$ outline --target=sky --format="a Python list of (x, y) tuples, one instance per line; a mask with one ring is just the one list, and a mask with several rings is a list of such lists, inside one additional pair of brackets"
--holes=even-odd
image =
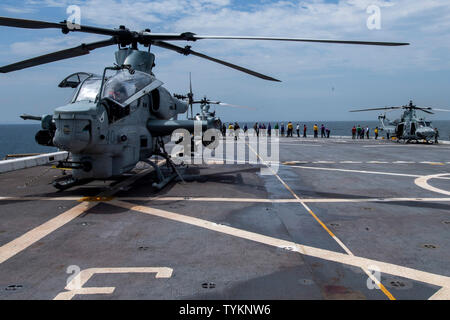
[[(189, 87), (188, 78), (191, 71), (195, 97), (200, 98), (204, 96), (232, 104), (252, 107), (257, 110), (217, 107), (218, 115), (225, 121), (338, 121), (377, 120), (378, 112), (348, 113), (352, 109), (405, 105), (412, 99), (417, 105), (450, 109), (450, 5), (448, 0), (301, 0), (106, 0), (1, 0), (0, 5), (0, 16), (59, 22), (68, 19), (67, 6), (74, 5), (81, 7), (81, 24), (93, 26), (116, 28), (122, 24), (133, 30), (150, 29), (154, 32), (180, 33), (189, 31), (201, 35), (226, 35), (271, 36), (328, 39), (409, 42), (409, 47), (388, 47), (235, 40), (203, 40), (192, 43), (173, 43), (181, 46), (192, 45), (195, 50), (280, 79), (281, 83), (265, 81), (194, 56), (185, 56), (159, 48), (152, 49), (156, 56), (155, 75), (171, 93), (186, 93)], [(80, 71), (102, 74), (104, 67), (113, 65), (116, 46), (95, 50), (89, 55), (6, 74), (0, 74), (0, 105), (2, 112), (0, 123), (22, 123), (19, 114), (52, 114), (55, 108), (67, 104), (74, 92), (70, 89), (61, 89), (56, 86), (69, 74)], [(0, 65), (5, 65), (36, 56), (104, 39), (102, 36), (82, 34), (63, 35), (59, 30), (32, 30), (0, 27)], [(367, 22), (373, 13), (366, 10), (374, 5), (380, 8), (380, 29), (368, 28)], [(450, 120), (450, 113), (439, 112), (427, 118), (433, 120)]]

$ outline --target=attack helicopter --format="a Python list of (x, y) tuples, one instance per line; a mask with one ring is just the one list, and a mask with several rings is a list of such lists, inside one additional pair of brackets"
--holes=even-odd
[[(301, 42), (346, 44), (380, 46), (403, 46), (409, 43), (327, 40), (269, 37), (225, 36), (203, 36), (190, 32), (178, 34), (168, 33), (152, 33), (150, 29), (142, 31), (132, 31), (121, 25), (118, 29), (111, 29), (74, 24), (67, 21), (57, 23), (4, 17), (0, 17), (0, 26), (30, 29), (59, 29), (64, 35), (73, 32), (109, 36), (106, 40), (90, 43), (40, 56), (1, 67), (0, 73), (7, 73), (53, 62), (86, 55), (93, 50), (114, 45), (118, 48), (115, 54), (116, 65), (105, 67), (102, 75), (80, 72), (70, 75), (60, 83), (58, 87), (76, 89), (70, 104), (55, 109), (53, 114), (40, 117), (24, 115), (24, 119), (41, 120), (42, 130), (36, 134), (36, 140), (39, 144), (56, 147), (69, 152), (70, 158), (60, 163), (59, 167), (72, 169), (72, 175), (57, 179), (54, 183), (55, 188), (62, 190), (94, 180), (107, 180), (121, 175), (132, 170), (140, 160), (154, 166), (159, 181), (153, 185), (161, 189), (178, 175), (178, 171), (165, 148), (175, 130), (182, 129), (192, 133), (198, 122), (203, 130), (218, 129), (219, 122), (216, 117), (208, 116), (200, 122), (195, 119), (179, 120), (178, 116), (188, 111), (187, 103), (170, 95), (169, 91), (163, 87), (163, 83), (154, 76), (153, 69), (155, 65), (155, 56), (150, 49), (155, 46), (176, 52), (185, 56), (191, 55), (217, 63), (265, 80), (280, 82), (280, 80), (192, 50), (191, 46), (180, 47), (166, 41), (228, 40), (232, 39), (243, 40), (290, 41)], [(163, 156), (173, 172), (166, 178), (155, 162), (150, 159), (154, 156)], [(145, 51), (139, 49), (139, 45), (146, 47)]]
[[(205, 121), (205, 120), (214, 121), (221, 127), (221, 122), (219, 118), (216, 118), (216, 112), (211, 110), (211, 105), (216, 105), (225, 107), (240, 108), (246, 109), (257, 110), (255, 108), (235, 105), (226, 103), (219, 101), (213, 101), (204, 96), (204, 98), (200, 100), (195, 100), (194, 97), (192, 82), (192, 77), (190, 72), (189, 77), (189, 93), (185, 94), (174, 94), (174, 97), (183, 101), (186, 101), (189, 107), (190, 111), (190, 118), (188, 112), (186, 117), (190, 120)], [(193, 105), (200, 105), (200, 113), (197, 113), (194, 118), (193, 109)]]
[[(204, 98), (200, 100), (195, 100), (194, 95), (192, 83), (192, 77), (190, 72), (189, 77), (189, 89), (190, 91), (186, 94), (174, 94), (173, 96), (176, 98), (186, 102), (190, 111), (186, 113), (188, 120), (203, 121), (211, 122), (215, 124), (217, 128), (222, 129), (222, 121), (216, 117), (216, 111), (211, 111), (211, 105), (215, 105), (219, 106), (235, 108), (256, 110), (255, 108), (230, 104), (219, 101), (213, 101), (204, 96)], [(206, 147), (211, 149), (215, 149), (218, 145), (217, 135), (213, 135), (207, 139), (203, 139), (202, 143)], [(194, 137), (192, 135), (191, 140), (191, 151), (193, 155), (197, 149), (194, 141)], [(197, 113), (194, 117), (193, 108), (194, 105), (200, 105), (200, 113)], [(183, 137), (175, 143), (181, 143), (184, 138)], [(222, 136), (225, 135), (221, 130)]]
[(388, 119), (385, 113), (377, 118), (380, 120), (380, 131), (385, 131), (387, 139), (395, 137), (399, 143), (402, 139), (405, 143), (424, 141), (427, 143), (432, 142), (436, 135), (436, 132), (432, 125), (432, 122), (425, 119), (425, 118), (417, 116), (417, 111), (421, 111), (428, 114), (435, 114), (431, 111), (450, 112), (450, 110), (427, 107), (419, 107), (415, 105), (411, 100), (408, 105), (391, 107), (354, 110), (349, 112), (356, 112), (377, 111), (382, 110), (386, 111), (403, 110), (401, 118), (393, 120)]

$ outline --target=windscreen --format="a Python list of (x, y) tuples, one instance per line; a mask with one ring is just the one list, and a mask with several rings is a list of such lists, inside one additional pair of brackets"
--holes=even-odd
[(142, 89), (149, 85), (154, 79), (153, 77), (143, 72), (137, 71), (133, 74), (130, 74), (128, 70), (122, 70), (108, 80), (105, 84), (102, 97), (105, 98), (107, 97), (113, 100), (122, 104), (129, 98)]
[(84, 82), (81, 87), (79, 91), (78, 95), (76, 99), (76, 102), (81, 101), (87, 101), (94, 102), (100, 90), (102, 80), (97, 78), (95, 79), (89, 79)]

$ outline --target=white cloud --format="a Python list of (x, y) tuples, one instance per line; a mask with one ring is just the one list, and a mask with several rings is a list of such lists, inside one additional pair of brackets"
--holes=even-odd
[(37, 10), (33, 8), (27, 7), (29, 8), (21, 7), (5, 6), (1, 6), (0, 8), (5, 11), (9, 13), (16, 14), (26, 14), (35, 13)]

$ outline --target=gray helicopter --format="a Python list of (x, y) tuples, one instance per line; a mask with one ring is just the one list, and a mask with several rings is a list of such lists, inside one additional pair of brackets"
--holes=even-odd
[[(70, 75), (60, 83), (58, 87), (75, 89), (75, 93), (70, 103), (54, 110), (54, 114), (40, 117), (24, 115), (23, 119), (41, 120), (42, 130), (37, 133), (36, 140), (39, 144), (56, 147), (69, 152), (70, 158), (60, 163), (58, 167), (72, 169), (72, 175), (57, 179), (54, 183), (55, 187), (62, 190), (94, 180), (105, 180), (119, 176), (132, 170), (140, 160), (154, 166), (159, 181), (153, 185), (160, 190), (179, 174), (164, 147), (176, 129), (185, 129), (192, 134), (196, 123), (200, 122), (203, 131), (210, 129), (219, 129), (221, 121), (212, 114), (197, 119), (179, 120), (178, 115), (188, 112), (188, 104), (170, 95), (153, 73), (155, 62), (155, 55), (150, 51), (153, 45), (185, 55), (192, 55), (215, 62), (265, 80), (281, 82), (280, 80), (192, 50), (190, 46), (180, 47), (165, 41), (194, 41), (206, 39), (226, 40), (230, 39), (286, 41), (385, 46), (403, 46), (409, 43), (353, 41), (302, 39), (292, 38), (225, 36), (200, 36), (190, 32), (178, 34), (160, 33), (153, 33), (148, 29), (139, 32), (129, 30), (124, 25), (116, 29), (110, 29), (80, 25), (74, 25), (66, 21), (58, 23), (4, 17), (0, 17), (0, 26), (30, 29), (59, 29), (64, 34), (76, 32), (109, 36), (107, 40), (86, 44), (8, 65), (0, 68), (0, 73), (7, 73), (48, 63), (86, 55), (96, 49), (115, 45), (119, 48), (115, 55), (116, 65), (104, 68), (103, 75), (80, 72)], [(152, 156), (163, 156), (172, 172), (168, 177), (164, 176), (155, 162), (151, 160)], [(146, 47), (145, 51), (139, 50), (138, 45)], [(204, 112), (209, 112), (205, 105)]]
[[(187, 116), (189, 120), (205, 121), (213, 121), (216, 123), (221, 125), (221, 122), (219, 118), (216, 118), (216, 112), (211, 110), (211, 105), (216, 105), (225, 107), (240, 108), (246, 109), (257, 110), (255, 108), (235, 105), (226, 103), (219, 101), (213, 101), (204, 96), (204, 98), (200, 100), (195, 100), (193, 91), (191, 74), (189, 74), (189, 86), (190, 92), (184, 95), (178, 94), (174, 94), (174, 97), (183, 101), (186, 101), (189, 107), (190, 111), (190, 118), (187, 112)], [(193, 109), (193, 105), (200, 105), (200, 113), (197, 113), (194, 118)]]
[(386, 133), (387, 140), (394, 136), (399, 142), (402, 140), (407, 143), (413, 141), (417, 142), (421, 141), (425, 141), (426, 143), (433, 142), (433, 140), (436, 136), (436, 132), (432, 125), (432, 122), (425, 119), (425, 118), (417, 116), (417, 111), (421, 111), (428, 114), (434, 114), (432, 111), (450, 112), (450, 110), (427, 107), (419, 107), (413, 104), (411, 100), (408, 105), (391, 107), (356, 110), (349, 111), (351, 112), (360, 112), (386, 110), (385, 111), (403, 110), (401, 118), (393, 120), (388, 119), (385, 114), (378, 117), (380, 124), (380, 130)]
[[(219, 101), (213, 101), (204, 96), (204, 98), (200, 100), (195, 100), (193, 90), (191, 72), (189, 75), (189, 93), (183, 95), (181, 94), (174, 94), (174, 97), (183, 101), (186, 101), (191, 112), (187, 112), (187, 120), (204, 121), (211, 122), (216, 124), (216, 128), (222, 128), (222, 121), (216, 117), (216, 111), (211, 111), (211, 105), (244, 109), (256, 110), (256, 108), (235, 105), (226, 103)], [(203, 139), (202, 143), (206, 147), (214, 149), (219, 145), (216, 141), (217, 135), (213, 135), (208, 139)], [(191, 150), (193, 154), (197, 150), (196, 146), (194, 142), (194, 136), (191, 139)], [(200, 105), (200, 112), (194, 116), (193, 107), (195, 105)], [(182, 140), (178, 140), (179, 144)], [(220, 133), (224, 136), (223, 132)]]

